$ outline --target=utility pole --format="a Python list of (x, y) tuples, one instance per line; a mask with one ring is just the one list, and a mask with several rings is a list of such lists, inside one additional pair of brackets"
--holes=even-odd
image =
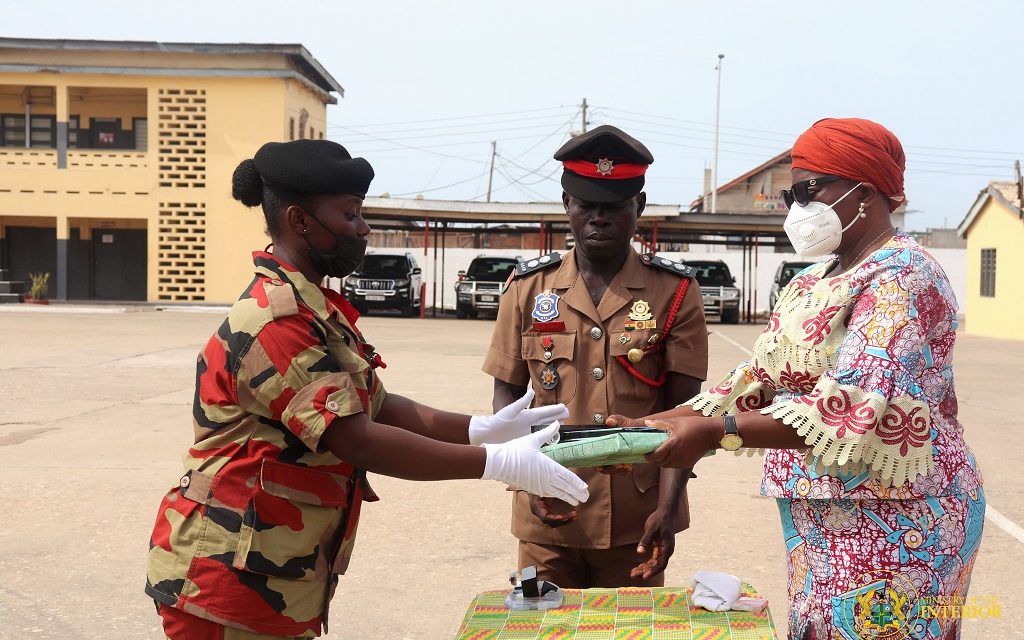
[(491, 202), (491, 196), (493, 177), (495, 157), (496, 155), (496, 141), (492, 141), (491, 146), (492, 150), (491, 155), (489, 175), (487, 193), (486, 202)]
[(581, 121), (582, 129), (582, 133), (586, 133), (588, 121), (587, 120), (587, 107), (588, 109), (587, 99), (584, 97), (582, 100), (581, 108), (582, 116), (582, 123)]
[(1019, 208), (1024, 208), (1024, 177), (1022, 177), (1020, 160), (1014, 160), (1014, 168), (1015, 180), (1017, 189), (1018, 205)]
[(711, 182), (711, 213), (717, 213), (717, 184), (719, 140), (719, 122), (720, 100), (721, 73), (724, 54), (718, 54), (718, 63), (716, 67), (717, 76), (716, 81), (715, 116), (714, 141), (713, 160)]

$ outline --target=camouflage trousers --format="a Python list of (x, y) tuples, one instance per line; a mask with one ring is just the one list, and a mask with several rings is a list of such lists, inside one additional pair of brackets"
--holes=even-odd
[[(171, 606), (160, 604), (158, 610), (163, 626), (164, 633), (169, 640), (289, 640), (289, 638), (256, 633), (218, 624), (214, 622), (194, 616)], [(305, 640), (301, 638), (291, 638), (291, 640)]]

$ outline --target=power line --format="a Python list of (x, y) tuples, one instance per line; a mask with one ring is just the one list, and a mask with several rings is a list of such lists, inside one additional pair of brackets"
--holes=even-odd
[(432, 192), (464, 184), (478, 179), (482, 176), (487, 175), (487, 171), (482, 172), (482, 173), (463, 180), (437, 187), (408, 192), (394, 194), (390, 194), (396, 197), (400, 197)]
[(559, 132), (565, 127), (570, 127), (572, 122), (581, 111), (581, 109), (577, 109), (577, 111), (560, 127), (534, 144), (523, 152), (516, 156), (515, 161), (532, 151), (541, 144)]
[(512, 178), (505, 170), (503, 165), (496, 168), (500, 174), (508, 180), (512, 180), (509, 186), (515, 186), (522, 192), (529, 196), (537, 199), (538, 200), (545, 200), (545, 196), (523, 184), (520, 179)]
[[(618, 119), (629, 122), (634, 122), (662, 128), (669, 128), (674, 131), (680, 130), (712, 135), (713, 131), (709, 131), (702, 128), (693, 127), (674, 124), (664, 124), (654, 121), (631, 117), (625, 117), (619, 116)], [(783, 140), (783, 136), (771, 137), (743, 134), (738, 133), (722, 132), (721, 135), (736, 138), (741, 138), (764, 141), (779, 144), (787, 144)], [(786, 137), (785, 141), (791, 141), (793, 138)]]
[[(690, 124), (695, 124), (713, 127), (714, 123), (679, 118), (646, 113), (626, 110), (622, 110), (609, 107), (601, 107), (604, 109), (615, 112), (641, 116), (677, 122), (682, 122)], [(760, 133), (773, 134), (779, 136), (786, 136), (795, 139), (797, 134), (761, 129), (721, 125), (721, 129), (730, 129)]]
[[(545, 179), (551, 179), (541, 175), (540, 170), (548, 164), (554, 162), (553, 158), (549, 158), (536, 169), (529, 169), (506, 157), (499, 153), (497, 155), (503, 162), (507, 162), (512, 165), (528, 174), (538, 176), (540, 177), (542, 182)], [(548, 176), (553, 175), (554, 170), (546, 175)], [(562, 165), (558, 165), (555, 169), (556, 172)], [(554, 182), (558, 181), (550, 180)]]
[[(710, 151), (710, 147), (663, 140), (655, 138), (646, 138), (645, 142), (653, 142), (670, 146), (685, 148), (698, 149), (704, 151)], [(724, 149), (719, 152), (727, 154), (756, 157), (764, 159), (765, 155), (763, 152), (745, 152), (728, 149)], [(654, 132), (660, 135), (662, 132)]]
[[(369, 128), (351, 124), (347, 126), (358, 131), (365, 131), (379, 135), (414, 133), (425, 131), (434, 131), (450, 129), (461, 129), (471, 127), (487, 127), (493, 125), (511, 124), (542, 120), (552, 120), (556, 118), (561, 121), (561, 114), (552, 113), (533, 117), (475, 122), (460, 122), (455, 124), (433, 125), (422, 127), (385, 129), (384, 130)], [(327, 124), (328, 129), (343, 126), (335, 124)], [(536, 126), (545, 126), (545, 122)]]
[(362, 124), (357, 126), (365, 127), (388, 126), (394, 126), (406, 124), (415, 124), (456, 120), (507, 115), (564, 109), (572, 105), (558, 105), (560, 106), (515, 111), (497, 112), (485, 114), (469, 115), (405, 121), (368, 124)]
[[(449, 132), (428, 134), (389, 136), (388, 138), (394, 140), (418, 140), (434, 138), (456, 138), (466, 136), (482, 135), (498, 133), (509, 131), (519, 131), (537, 129), (546, 129), (559, 123), (540, 123), (531, 125), (502, 127), (504, 128), (474, 130), (461, 132)], [(370, 134), (354, 130), (348, 128), (354, 135), (365, 136), (383, 136), (383, 133), (376, 133)]]
[[(479, 140), (444, 143), (434, 144), (418, 145), (412, 148), (421, 150), (438, 148), (470, 146), (486, 144), (490, 143), (491, 139), (481, 139)], [(358, 149), (359, 153), (367, 154), (368, 153), (380, 153), (387, 152), (400, 151), (403, 149), (387, 148), (380, 149)], [(499, 138), (498, 141), (524, 140), (536, 138), (542, 134), (533, 134), (535, 135), (514, 136)]]
[(959, 148), (941, 147), (914, 145), (904, 145), (905, 147), (912, 148), (960, 152), (980, 154), (982, 153), (1004, 155), (1016, 156), (1018, 157), (1024, 155), (1022, 152), (986, 150), (972, 150)]
[[(435, 151), (422, 147), (410, 145), (369, 134), (359, 134), (367, 137), (387, 143), (406, 148), (444, 157), (480, 164), (487, 164), (484, 162), (479, 160), (471, 159)], [(340, 127), (344, 129), (349, 129), (346, 127)]]
[[(1024, 152), (1018, 151), (987, 150), (921, 145), (907, 143), (902, 145), (907, 149), (922, 149), (936, 151), (947, 151), (963, 153), (1003, 155), (1017, 157), (1024, 156)], [(681, 122), (712, 127), (712, 123), (647, 113), (616, 109), (611, 107), (599, 107), (600, 110), (617, 113), (622, 113), (675, 122)], [(780, 137), (790, 141), (789, 146), (800, 134), (762, 129), (721, 125), (721, 128), (767, 134)], [(927, 155), (922, 152), (917, 155)], [(736, 136), (740, 134), (729, 134)]]

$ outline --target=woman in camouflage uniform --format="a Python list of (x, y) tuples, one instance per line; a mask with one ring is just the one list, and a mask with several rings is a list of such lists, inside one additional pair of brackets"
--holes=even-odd
[(558, 425), (531, 435), (530, 426), (568, 416), (563, 404), (529, 409), (532, 392), (494, 416), (468, 416), (444, 412), (386, 392), (376, 371), (382, 360), (356, 327), (357, 313), (338, 293), (318, 286), (325, 276), (344, 277), (361, 262), (370, 228), (361, 216), (361, 203), (374, 173), (368, 163), (328, 140), (269, 143), (238, 166), (233, 177), (233, 196), (247, 206), (262, 205), (274, 251), (254, 252), (255, 275), (198, 358), (193, 417), (196, 442), (184, 457), (186, 471), (162, 500), (151, 538), (146, 591), (156, 602), (166, 635), (171, 639), (214, 640), (317, 636), (327, 628), (327, 606), (351, 553), (361, 502), (377, 500), (366, 482), (366, 471), (415, 480), (471, 478), (495, 479), (575, 503), (587, 500), (586, 484), (537, 451)]

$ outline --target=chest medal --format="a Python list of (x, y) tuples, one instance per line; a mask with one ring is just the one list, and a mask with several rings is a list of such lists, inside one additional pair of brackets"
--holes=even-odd
[(560, 381), (560, 377), (556, 369), (552, 364), (548, 363), (542, 370), (539, 377), (541, 386), (544, 390), (551, 390), (557, 387)]
[(655, 329), (657, 326), (657, 321), (653, 319), (649, 303), (643, 300), (636, 300), (632, 305), (631, 309), (628, 315), (629, 320), (624, 323), (624, 330), (629, 331), (647, 329)]

